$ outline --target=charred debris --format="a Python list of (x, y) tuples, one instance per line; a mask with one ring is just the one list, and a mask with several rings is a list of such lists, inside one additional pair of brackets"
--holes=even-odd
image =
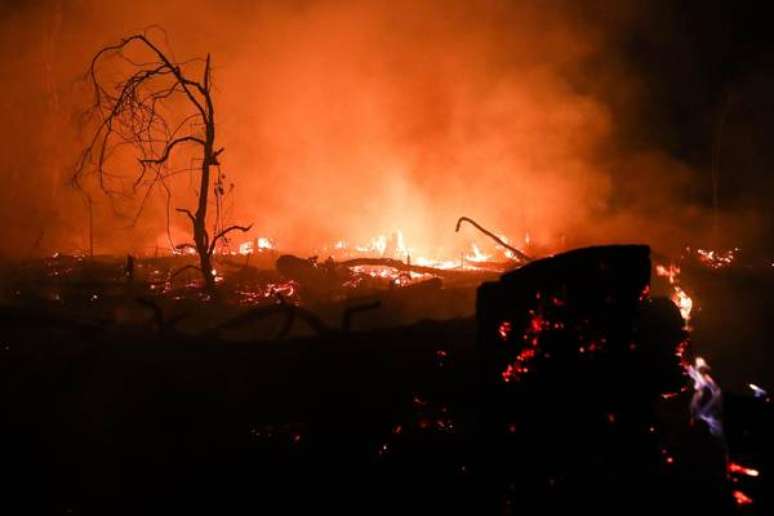
[[(693, 358), (684, 319), (672, 301), (650, 295), (651, 264), (648, 246), (589, 247), (534, 261), (512, 271), (447, 271), (425, 278), (423, 268), (383, 259), (355, 263), (394, 267), (408, 276), (357, 287), (368, 295), (342, 297), (342, 285), (353, 279), (351, 264), (276, 256), (276, 272), (262, 272), (234, 261), (217, 301), (187, 284), (196, 281), (178, 260), (150, 259), (122, 263), (59, 256), (20, 271), (6, 284), (3, 310), (3, 453), (14, 472), (10, 492), (38, 510), (127, 513), (149, 507), (223, 510), (246, 506), (281, 506), (292, 512), (328, 508), (379, 513), (397, 510), (489, 514), (542, 513), (573, 508), (621, 508), (635, 503), (648, 509), (734, 511), (736, 492), (758, 497), (758, 507), (765, 507), (764, 484), (755, 479), (728, 480), (728, 448), (699, 423), (689, 424), (690, 393), (683, 366)], [(771, 428), (771, 406), (726, 399), (737, 421), (727, 432), (732, 453), (755, 418), (756, 435)]]

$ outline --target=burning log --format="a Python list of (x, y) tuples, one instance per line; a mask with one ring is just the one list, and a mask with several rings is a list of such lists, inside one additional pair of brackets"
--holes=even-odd
[(360, 266), (389, 267), (401, 272), (411, 272), (423, 274), (432, 274), (437, 275), (454, 274), (460, 271), (441, 269), (427, 266), (415, 265), (391, 258), (357, 258), (341, 262), (340, 265), (348, 268)]
[(443, 269), (427, 266), (410, 264), (391, 258), (357, 258), (339, 262), (329, 259), (322, 263), (316, 262), (316, 257), (305, 259), (290, 255), (281, 255), (276, 262), (276, 269), (284, 277), (298, 282), (303, 288), (316, 292), (330, 291), (339, 288), (354, 276), (362, 269), (384, 269), (380, 274), (372, 273), (371, 275), (395, 280), (395, 284), (402, 284), (402, 277), (413, 279), (411, 275), (420, 275), (441, 280), (451, 281), (469, 279), (476, 279), (480, 281), (491, 279), (497, 272), (486, 270)]
[(336, 270), (331, 260), (322, 265), (317, 263), (316, 257), (305, 259), (290, 255), (282, 255), (277, 260), (275, 265), (278, 272), (287, 279), (296, 280), (305, 287), (315, 289), (327, 286), (338, 281), (339, 279), (336, 274)]

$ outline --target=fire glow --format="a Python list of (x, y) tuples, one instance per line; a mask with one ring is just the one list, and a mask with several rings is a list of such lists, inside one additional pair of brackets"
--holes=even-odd
[[(366, 257), (386, 258), (399, 260), (407, 264), (441, 270), (479, 270), (488, 268), (498, 271), (519, 265), (513, 252), (496, 244), (491, 252), (484, 252), (481, 245), (475, 242), (469, 242), (467, 252), (460, 253), (459, 258), (444, 256), (432, 257), (418, 253), (414, 248), (407, 245), (403, 231), (398, 230), (390, 234), (378, 234), (364, 244), (352, 245), (343, 239), (321, 249), (322, 253), (328, 252), (334, 259), (348, 259)], [(272, 238), (262, 236), (242, 243), (238, 247), (238, 254), (245, 255), (268, 252), (278, 253), (277, 244)], [(366, 274), (372, 277), (376, 277), (397, 279), (399, 272), (392, 267), (375, 265), (353, 267), (354, 272)], [(507, 237), (501, 236), (502, 241), (508, 242)], [(413, 278), (419, 277), (419, 274), (411, 273)]]
[(739, 248), (735, 248), (724, 252), (715, 251), (713, 250), (697, 249), (697, 256), (700, 262), (711, 269), (717, 270), (726, 268), (732, 265), (734, 261)]
[(694, 305), (694, 301), (679, 284), (678, 279), (681, 272), (681, 268), (671, 263), (670, 266), (656, 265), (656, 274), (661, 277), (666, 277), (672, 288), (673, 292), (670, 298), (680, 311), (682, 317), (685, 321), (686, 325), (689, 323)]
[(751, 477), (759, 477), (759, 471), (755, 469), (749, 468), (743, 466), (733, 462), (729, 462), (728, 467), (728, 472), (731, 474), (738, 474), (745, 475)]

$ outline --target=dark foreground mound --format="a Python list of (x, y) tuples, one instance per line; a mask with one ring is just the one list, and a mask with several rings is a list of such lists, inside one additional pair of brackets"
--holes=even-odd
[[(539, 514), (609, 508), (625, 513), (635, 508), (732, 513), (734, 488), (726, 478), (723, 446), (698, 423), (689, 427), (688, 406), (691, 392), (679, 392), (686, 383), (676, 351), (688, 358), (680, 315), (669, 301), (647, 297), (650, 269), (648, 249), (639, 245), (582, 249), (527, 265), (479, 288), (477, 317), (360, 333), (331, 333), (312, 338), (234, 344), (203, 337), (112, 330), (93, 326), (35, 322), (35, 318), (4, 319), (0, 447), (7, 476), (2, 502), (11, 514), (144, 514), (155, 513), (270, 514), (309, 513)], [(729, 398), (726, 405), (739, 421), (756, 415), (756, 429), (771, 428), (768, 408)], [(767, 510), (761, 498), (753, 509)]]

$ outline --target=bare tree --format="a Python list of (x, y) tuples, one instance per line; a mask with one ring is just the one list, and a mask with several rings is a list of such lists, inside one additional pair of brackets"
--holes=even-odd
[[(177, 62), (170, 51), (163, 51), (145, 33), (126, 37), (116, 44), (103, 47), (92, 58), (87, 75), (95, 100), (86, 114), (94, 126), (93, 135), (77, 162), (72, 181), (77, 188), (83, 188), (82, 181), (87, 174), (95, 174), (100, 190), (112, 200), (119, 198), (139, 198), (141, 202), (134, 219), (138, 218), (152, 190), (158, 186), (167, 193), (167, 211), (172, 197), (168, 178), (181, 171), (170, 170), (171, 156), (186, 149), (200, 159), (200, 164), (186, 169), (199, 174), (196, 210), (177, 206), (176, 211), (186, 216), (191, 223), (193, 243), (178, 244), (177, 249), (195, 249), (199, 259), (199, 266), (207, 289), (213, 291), (216, 286), (211, 259), (217, 244), (233, 231), (248, 231), (252, 227), (235, 225), (223, 227), (220, 220), (215, 220), (212, 236), (208, 230), (208, 205), (214, 167), (217, 173), (214, 183), (216, 198), (224, 193), (219, 166), (219, 158), (224, 149), (216, 146), (215, 112), (212, 97), (212, 73), (209, 53), (206, 58)], [(136, 157), (138, 164), (131, 177), (108, 168), (115, 156), (128, 151)], [(201, 74), (201, 80), (192, 79), (197, 68)], [(104, 73), (103, 64), (109, 69), (110, 74)]]

